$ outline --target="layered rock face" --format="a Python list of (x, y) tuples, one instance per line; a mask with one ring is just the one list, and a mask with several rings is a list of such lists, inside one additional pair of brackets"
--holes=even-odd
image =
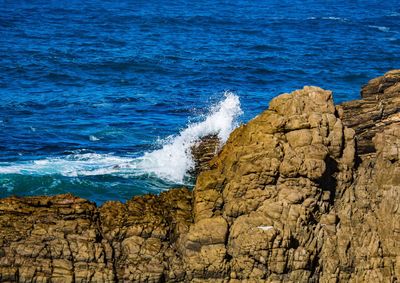
[(156, 196), (136, 197), (126, 203), (109, 202), (98, 208), (88, 201), (68, 195), (50, 197), (8, 198), (0, 200), (0, 282), (7, 282), (397, 282), (400, 277), (400, 125), (398, 121), (400, 105), (400, 71), (392, 71), (370, 82), (362, 91), (363, 100), (345, 103), (335, 107), (331, 92), (315, 87), (307, 87), (289, 94), (283, 94), (271, 101), (269, 109), (234, 131), (221, 151), (209, 162), (211, 154), (206, 153), (203, 161), (194, 191), (179, 188)]
[(220, 148), (220, 138), (216, 135), (207, 135), (195, 144), (191, 149), (192, 156), (195, 162), (195, 167), (191, 173), (196, 177), (200, 172), (205, 171), (210, 169), (209, 163), (213, 157), (215, 157), (218, 152)]
[(382, 132), (389, 124), (400, 124), (400, 70), (393, 70), (380, 77), (374, 79), (362, 88), (361, 93), (362, 99), (353, 101), (346, 102), (340, 105), (339, 110), (340, 117), (346, 126), (352, 128), (356, 131), (356, 135), (358, 151), (361, 154), (376, 151), (372, 139), (376, 134)]

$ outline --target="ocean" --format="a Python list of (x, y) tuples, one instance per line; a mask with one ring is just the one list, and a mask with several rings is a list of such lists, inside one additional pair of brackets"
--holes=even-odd
[(70, 192), (100, 204), (108, 200), (125, 201), (135, 195), (160, 192), (176, 186), (193, 186), (193, 180), (186, 172), (194, 165), (188, 150), (200, 137), (213, 133), (225, 141), (232, 130), (267, 108), (272, 97), (310, 84), (333, 90), (335, 102), (358, 99), (361, 85), (391, 69), (400, 68), (400, 9), (397, 1), (321, 1), (278, 0), (264, 1), (152, 1), (93, 1), (0, 1), (0, 198), (12, 195), (49, 195)]

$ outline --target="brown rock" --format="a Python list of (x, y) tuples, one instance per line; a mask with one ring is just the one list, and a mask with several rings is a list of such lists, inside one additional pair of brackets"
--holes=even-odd
[(344, 125), (355, 130), (357, 143), (357, 149), (359, 154), (370, 153), (375, 151), (374, 145), (372, 139), (377, 133), (382, 132), (384, 128), (392, 124), (398, 124), (400, 121), (400, 70), (394, 70), (386, 73), (384, 76), (373, 79), (361, 89), (362, 100), (357, 100), (343, 103), (337, 107)]
[[(170, 245), (186, 232), (191, 221), (191, 193), (187, 190), (171, 190), (158, 196), (146, 196), (132, 199), (126, 205), (116, 202), (108, 202), (99, 209), (91, 202), (68, 195), (60, 195), (52, 197), (35, 197), (19, 198), (13, 197), (0, 200), (0, 236), (1, 242), (0, 273), (0, 281), (78, 282), (97, 282), (136, 281), (159, 282), (162, 278), (179, 277), (181, 272), (176, 259), (167, 260), (168, 257), (174, 257), (176, 250)], [(170, 274), (166, 272), (166, 262), (170, 262)], [(176, 263), (177, 269), (173, 268)]]
[(218, 151), (220, 148), (221, 141), (217, 135), (208, 135), (200, 139), (191, 149), (192, 156), (195, 162), (195, 166), (192, 172), (191, 171), (192, 175), (196, 176), (202, 171), (209, 170), (210, 168), (209, 163), (212, 158), (217, 155)]

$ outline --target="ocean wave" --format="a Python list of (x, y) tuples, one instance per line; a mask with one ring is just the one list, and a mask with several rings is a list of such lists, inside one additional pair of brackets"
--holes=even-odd
[(98, 141), (101, 139), (99, 138), (94, 135), (90, 135), (89, 138), (90, 141)]
[(132, 158), (114, 156), (110, 154), (83, 153), (81, 154), (73, 154), (62, 157), (51, 157), (32, 161), (28, 161), (16, 163), (0, 163), (0, 174), (11, 174), (34, 175), (60, 175), (69, 177), (73, 177), (89, 175), (98, 175), (116, 173), (122, 164), (126, 164), (132, 161)]
[(229, 135), (237, 125), (237, 119), (242, 113), (238, 96), (230, 92), (226, 92), (224, 100), (212, 107), (210, 112), (202, 122), (189, 124), (187, 128), (182, 131), (176, 136), (170, 137), (164, 140), (162, 148), (145, 154), (144, 156), (139, 158), (138, 169), (148, 173), (152, 173), (162, 178), (179, 183), (183, 182), (187, 176), (187, 172), (194, 167), (194, 162), (190, 153), (190, 148), (201, 138), (210, 134), (217, 134), (223, 144), (228, 139)]
[(368, 27), (372, 28), (377, 29), (380, 31), (385, 32), (389, 32), (390, 30), (390, 28), (388, 27), (383, 26), (369, 25)]
[(330, 16), (328, 17), (322, 17), (323, 20), (328, 20), (343, 21), (347, 21), (347, 18), (343, 18), (339, 17)]
[(400, 12), (392, 12), (388, 14), (388, 16), (393, 17), (399, 17), (400, 16)]
[[(125, 177), (129, 177), (145, 175), (151, 175), (171, 182), (184, 184), (188, 172), (194, 165), (190, 151), (190, 149), (199, 139), (210, 134), (217, 134), (222, 142), (226, 141), (229, 135), (237, 125), (237, 119), (242, 113), (238, 96), (230, 92), (226, 92), (223, 100), (216, 105), (212, 106), (208, 114), (206, 114), (201, 122), (191, 123), (177, 135), (169, 137), (161, 141), (162, 148), (146, 153), (142, 157), (116, 156), (112, 154), (102, 154), (82, 151), (72, 152), (66, 156), (58, 157), (50, 157), (32, 161), (12, 162), (0, 162), (0, 174), (8, 174), (37, 175), (41, 176), (48, 175), (59, 175), (70, 177), (105, 175), (115, 175)], [(88, 137), (92, 141), (98, 141), (98, 137), (92, 135)]]
[(346, 18), (336, 17), (332, 16), (326, 17), (316, 17), (312, 16), (314, 17), (308, 17), (307, 20), (318, 20), (320, 19), (325, 20), (338, 21), (345, 22), (349, 20)]

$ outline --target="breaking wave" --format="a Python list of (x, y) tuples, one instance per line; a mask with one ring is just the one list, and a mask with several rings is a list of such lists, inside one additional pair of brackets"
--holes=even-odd
[(169, 137), (161, 142), (162, 148), (146, 153), (142, 157), (117, 156), (110, 154), (86, 153), (80, 152), (60, 157), (51, 157), (39, 160), (9, 163), (11, 162), (6, 162), (0, 163), (0, 174), (42, 175), (60, 175), (70, 177), (106, 175), (115, 175), (127, 178), (137, 176), (150, 175), (176, 183), (184, 183), (188, 172), (195, 165), (190, 152), (190, 148), (200, 139), (205, 136), (212, 134), (217, 134), (223, 144), (226, 141), (230, 134), (237, 125), (237, 119), (242, 113), (238, 96), (230, 92), (226, 92), (223, 100), (211, 107), (209, 113), (205, 115), (201, 122), (191, 123), (177, 135)]
[(183, 182), (188, 170), (193, 169), (194, 163), (190, 151), (191, 146), (201, 138), (210, 134), (217, 134), (222, 143), (226, 141), (232, 131), (237, 125), (237, 117), (242, 114), (239, 97), (229, 91), (225, 95), (225, 99), (213, 107), (209, 113), (202, 122), (191, 124), (177, 135), (166, 139), (162, 148), (146, 154), (138, 159), (137, 167), (145, 172), (153, 173), (159, 177), (176, 182)]

